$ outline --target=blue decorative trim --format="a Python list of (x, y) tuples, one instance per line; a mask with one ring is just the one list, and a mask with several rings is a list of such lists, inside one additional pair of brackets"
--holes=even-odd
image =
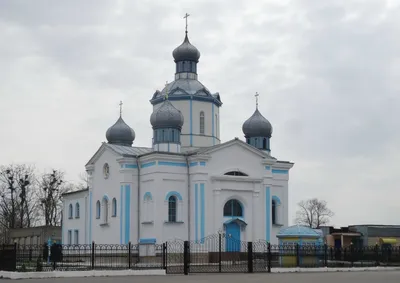
[(89, 211), (90, 209), (89, 214), (89, 241), (88, 243), (89, 245), (92, 241), (92, 211), (93, 213), (92, 204), (92, 192), (89, 192)]
[(214, 132), (215, 125), (213, 124), (215, 124), (214, 120), (215, 122), (214, 108), (214, 104), (212, 104), (212, 131), (213, 141), (213, 145), (215, 145), (215, 130)]
[(141, 168), (146, 168), (156, 165), (156, 162), (154, 161), (152, 162), (150, 162), (141, 164)]
[[(221, 102), (217, 99), (211, 96), (205, 96), (207, 97), (202, 96), (190, 95), (170, 95), (168, 98), (168, 100), (172, 101), (176, 101), (191, 100), (207, 102), (211, 102), (217, 106), (218, 107), (222, 105), (222, 102)], [(164, 101), (164, 97), (157, 97), (159, 98), (153, 99), (150, 101), (152, 105), (156, 105), (163, 102)]]
[(200, 162), (200, 166), (205, 166), (206, 164), (206, 162)]
[(265, 196), (266, 215), (266, 241), (269, 242), (270, 242), (270, 237), (271, 219), (271, 210), (270, 191), (270, 187), (266, 187)]
[(192, 99), (190, 99), (190, 146), (193, 146), (193, 119), (192, 114), (193, 116), (192, 110), (193, 106), (192, 108)]
[(201, 236), (200, 234), (201, 239), (201, 243), (204, 243), (205, 233), (205, 190), (204, 183), (201, 183), (200, 186), (200, 201), (201, 201), (200, 205), (201, 213), (200, 226), (200, 230)]
[(139, 243), (142, 244), (155, 244), (156, 242), (156, 238), (141, 238), (140, 240), (139, 238)]
[(109, 198), (107, 194), (103, 195), (103, 198), (101, 199), (105, 200), (103, 199), (107, 200), (108, 203), (109, 199)]
[(167, 166), (182, 167), (186, 167), (187, 165), (186, 163), (176, 162), (162, 161), (158, 161), (158, 165), (163, 166)]
[(195, 238), (196, 244), (198, 241), (198, 184), (195, 184)]
[(272, 168), (269, 166), (265, 166), (265, 167), (266, 170), (270, 170)]
[(137, 169), (138, 168), (136, 164), (124, 164), (123, 167), (126, 168), (133, 169)]
[(273, 197), (272, 195), (272, 200), (274, 200), (278, 206), (279, 205), (281, 204), (280, 198), (279, 200), (279, 197), (278, 197), (274, 195)]
[(128, 244), (130, 239), (130, 199), (130, 192), (131, 190), (130, 185), (125, 185), (125, 199), (126, 203), (125, 210), (125, 244)]
[(151, 201), (153, 199), (152, 196), (151, 192), (146, 192), (144, 195), (143, 199), (145, 200), (148, 196), (149, 197)]
[(171, 196), (175, 196), (179, 199), (178, 200), (182, 201), (183, 199), (179, 192), (174, 191), (170, 191), (166, 196), (165, 200), (168, 201), (168, 200)]
[(272, 173), (275, 174), (288, 174), (288, 170), (278, 169), (272, 169)]
[(198, 162), (191, 162), (189, 165), (191, 167), (199, 165), (198, 164)]
[(122, 184), (120, 187), (120, 244), (123, 244), (123, 189), (124, 189)]

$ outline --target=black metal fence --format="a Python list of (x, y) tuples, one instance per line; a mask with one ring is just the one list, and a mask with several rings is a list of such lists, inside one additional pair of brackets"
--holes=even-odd
[[(7, 270), (14, 271), (51, 271), (55, 270), (62, 271), (108, 270), (121, 270), (132, 269), (136, 270), (151, 269), (165, 269), (165, 244), (142, 246), (143, 250), (140, 256), (140, 244), (115, 245), (99, 244), (92, 243), (88, 245), (63, 245), (55, 244), (51, 246), (50, 251), (47, 245), (17, 245), (7, 246), (15, 256), (15, 265)], [(5, 270), (2, 265), (0, 259), (0, 270)]]
[(400, 266), (400, 247), (387, 247), (377, 246), (358, 248), (351, 246), (347, 248), (336, 248), (325, 245), (313, 245), (301, 246), (297, 244), (287, 245), (271, 245), (264, 240), (252, 242), (238, 241), (224, 234), (216, 234), (197, 241), (185, 241), (177, 240), (158, 245), (142, 245), (138, 244), (116, 245), (103, 245), (93, 243), (89, 245), (59, 245), (55, 244), (49, 249), (47, 245), (0, 245), (0, 270), (15, 271), (49, 271), (58, 270), (62, 271), (142, 269), (165, 269), (168, 274), (208, 273), (213, 272), (225, 273), (270, 272), (274, 268), (301, 267), (357, 267), (380, 266)]

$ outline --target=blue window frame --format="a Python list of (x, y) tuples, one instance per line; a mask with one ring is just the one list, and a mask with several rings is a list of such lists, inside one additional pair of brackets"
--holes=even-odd
[(96, 219), (100, 219), (101, 211), (101, 205), (99, 199), (96, 203)]
[(80, 207), (79, 203), (76, 203), (75, 208), (75, 218), (80, 218)]
[(116, 198), (113, 198), (112, 203), (112, 217), (116, 217), (117, 215), (117, 202)]
[(171, 222), (176, 222), (177, 220), (177, 198), (174, 196), (170, 196), (168, 200), (168, 221)]
[(69, 219), (72, 219), (73, 217), (73, 205), (71, 204), (69, 204), (69, 211), (68, 216), (69, 214)]

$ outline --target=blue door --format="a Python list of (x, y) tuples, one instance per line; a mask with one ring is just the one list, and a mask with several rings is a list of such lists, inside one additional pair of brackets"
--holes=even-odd
[(231, 252), (240, 252), (240, 228), (238, 224), (236, 223), (228, 223), (226, 227), (226, 251)]

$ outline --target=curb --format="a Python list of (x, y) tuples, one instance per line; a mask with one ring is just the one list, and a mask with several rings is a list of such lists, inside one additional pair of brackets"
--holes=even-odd
[(0, 271), (0, 279), (34, 279), (57, 278), (68, 278), (91, 277), (106, 277), (115, 276), (113, 277), (122, 276), (155, 276), (166, 275), (166, 270), (121, 270), (115, 271), (105, 270), (103, 271), (64, 271), (42, 272), (14, 272)]
[(273, 268), (271, 269), (271, 273), (311, 273), (332, 272), (354, 272), (375, 271), (400, 271), (400, 267), (369, 267), (361, 268), (363, 267), (335, 268), (322, 267), (320, 268)]

